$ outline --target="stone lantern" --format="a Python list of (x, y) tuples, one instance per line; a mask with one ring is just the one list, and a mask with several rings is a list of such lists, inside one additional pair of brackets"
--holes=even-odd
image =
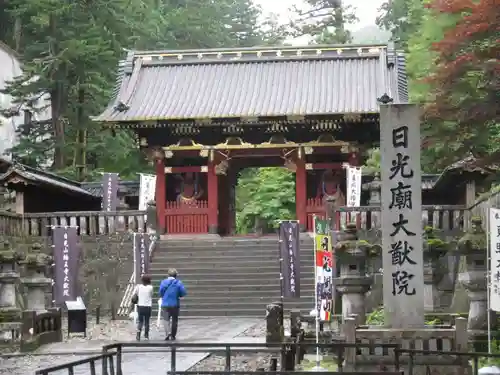
[(39, 312), (46, 311), (46, 293), (52, 285), (52, 279), (47, 276), (53, 261), (52, 257), (41, 252), (42, 246), (36, 243), (32, 245), (32, 246), (30, 251), (20, 263), (24, 266), (25, 274), (21, 281), (25, 289), (26, 303), (26, 309)]
[(487, 273), (488, 269), (487, 262), (487, 239), (486, 234), (482, 228), (482, 219), (474, 216), (471, 220), (471, 227), (466, 233), (458, 242), (457, 250), (460, 255), (465, 257), (467, 265), (467, 271), (459, 273), (458, 278), (459, 281), (467, 291), (470, 303), (468, 321), (468, 329), (471, 334), (475, 336), (479, 336), (485, 334), (487, 330), (488, 313), (487, 298)]
[(424, 230), (423, 255), (424, 265), (424, 306), (427, 311), (434, 311), (440, 307), (441, 293), (438, 289), (439, 284), (448, 271), (445, 256), (449, 249), (449, 244), (437, 237), (436, 233), (432, 227), (425, 227)]
[(340, 277), (334, 279), (334, 284), (337, 290), (342, 296), (342, 314), (344, 318), (355, 316), (357, 325), (365, 323), (365, 295), (369, 290), (372, 284), (372, 277), (367, 275), (367, 261), (369, 257), (374, 255), (375, 251), (378, 247), (372, 246), (367, 241), (358, 240), (358, 237), (356, 224), (348, 224), (339, 241), (335, 246), (335, 255), (338, 262), (337, 267), (340, 267)]
[(17, 286), (20, 277), (18, 269), (18, 263), (23, 258), (21, 254), (11, 249), (8, 242), (4, 242), (0, 250), (0, 337), (6, 340), (12, 339), (12, 332), (20, 329), (22, 324), (21, 321), (21, 311), (17, 302)]

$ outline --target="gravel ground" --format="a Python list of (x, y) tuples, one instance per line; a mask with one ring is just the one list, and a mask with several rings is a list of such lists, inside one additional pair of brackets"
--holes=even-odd
[[(63, 342), (44, 346), (34, 353), (71, 352), (100, 350), (102, 346), (115, 341), (129, 341), (134, 339), (135, 330), (133, 324), (130, 320), (120, 320), (112, 321), (108, 319), (101, 319), (101, 324), (97, 325), (90, 317), (88, 323), (87, 337), (85, 338), (81, 335), (72, 334), (68, 339), (67, 334), (67, 322), (63, 319)], [(52, 366), (88, 357), (90, 355), (59, 355), (47, 354), (49, 355), (37, 356), (30, 355), (6, 359), (0, 358), (0, 374), (21, 375), (33, 375), (35, 371), (41, 368)]]
[[(279, 362), (279, 355), (263, 352), (259, 353), (244, 353), (234, 354), (231, 359), (231, 371), (255, 371), (262, 368), (263, 369), (268, 370), (270, 366), (270, 362), (271, 358), (278, 358), (278, 364)], [(225, 368), (225, 356), (217, 355), (210, 355), (189, 369), (189, 371), (200, 371), (200, 375), (203, 375), (203, 370), (208, 371), (223, 371)], [(265, 338), (266, 330), (266, 322), (263, 320), (237, 336), (239, 338), (245, 337), (250, 338)], [(286, 326), (288, 322), (284, 324)]]

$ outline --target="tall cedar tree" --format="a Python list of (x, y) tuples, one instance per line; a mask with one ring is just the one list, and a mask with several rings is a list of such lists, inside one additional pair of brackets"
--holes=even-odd
[(498, 57), (500, 53), (500, 0), (433, 0), (428, 6), (433, 12), (449, 15), (457, 19), (456, 24), (444, 33), (444, 38), (432, 46), (437, 55), (434, 72), (428, 79), (431, 89), (431, 97), (425, 108), (425, 117), (431, 137), (437, 142), (455, 146), (454, 158), (461, 158), (471, 152), (478, 157), (493, 156), (497, 159), (500, 155), (500, 147), (497, 140), (500, 135), (500, 66)]
[(352, 7), (343, 5), (341, 0), (306, 0), (304, 4), (308, 4), (304, 9), (295, 7), (296, 19), (292, 24), (294, 31), (294, 36), (298, 37), (306, 35), (311, 36), (314, 42), (320, 44), (345, 44), (352, 41), (352, 36), (349, 30), (346, 29), (346, 25), (350, 24), (356, 21), (356, 17), (353, 11)]

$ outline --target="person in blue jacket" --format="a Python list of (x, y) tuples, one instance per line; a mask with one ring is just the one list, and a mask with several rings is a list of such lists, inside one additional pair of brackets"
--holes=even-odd
[(166, 336), (165, 340), (175, 340), (177, 332), (180, 306), (180, 299), (186, 295), (186, 291), (185, 287), (181, 281), (177, 279), (177, 270), (173, 269), (168, 269), (168, 278), (165, 279), (160, 283), (159, 292), (161, 299), (161, 303), (162, 317)]

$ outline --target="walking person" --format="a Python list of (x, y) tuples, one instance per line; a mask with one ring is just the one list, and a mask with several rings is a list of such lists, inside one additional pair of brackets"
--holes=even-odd
[(177, 279), (177, 270), (173, 269), (168, 269), (168, 278), (164, 279), (160, 284), (159, 293), (162, 301), (161, 306), (163, 322), (166, 336), (164, 340), (175, 340), (177, 334), (180, 304), (180, 299), (186, 295), (186, 290), (182, 282)]
[(137, 300), (137, 313), (138, 317), (137, 326), (136, 340), (140, 341), (142, 329), (144, 328), (144, 338), (149, 341), (150, 323), (152, 310), (153, 292), (153, 288), (151, 284), (151, 279), (149, 275), (143, 275), (141, 278), (142, 284), (137, 285), (135, 289), (133, 299)]

